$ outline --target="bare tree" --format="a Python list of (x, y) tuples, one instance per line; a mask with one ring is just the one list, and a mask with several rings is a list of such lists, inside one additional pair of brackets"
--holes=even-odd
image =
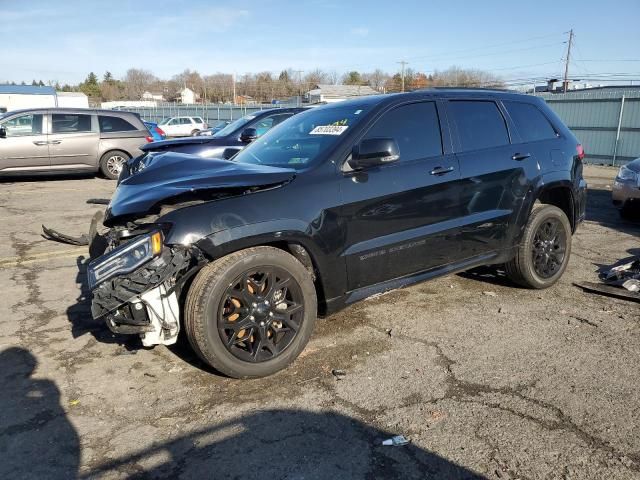
[(127, 71), (123, 81), (125, 86), (125, 93), (126, 97), (132, 100), (139, 100), (142, 96), (142, 95), (157, 78), (150, 72), (146, 70), (132, 68)]

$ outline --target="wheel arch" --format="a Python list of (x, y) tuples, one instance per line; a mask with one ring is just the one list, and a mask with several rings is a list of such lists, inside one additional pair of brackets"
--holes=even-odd
[(207, 237), (196, 243), (197, 247), (201, 249), (210, 260), (222, 257), (238, 251), (254, 247), (263, 246), (275, 247), (288, 253), (302, 263), (312, 276), (318, 301), (318, 314), (325, 314), (327, 300), (335, 296), (333, 285), (330, 289), (326, 280), (330, 276), (335, 279), (339, 277), (331, 274), (332, 267), (325, 262), (326, 256), (321, 249), (312, 238), (298, 232), (289, 232), (285, 234), (281, 232), (271, 232), (249, 237), (242, 237), (219, 244), (212, 239), (215, 235)]

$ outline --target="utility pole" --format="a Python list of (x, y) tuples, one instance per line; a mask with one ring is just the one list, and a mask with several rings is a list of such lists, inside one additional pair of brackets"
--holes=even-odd
[(567, 93), (568, 83), (568, 78), (569, 66), (571, 51), (573, 40), (573, 29), (570, 29), (569, 34), (567, 53), (565, 61), (565, 68), (563, 86), (563, 93)]
[(403, 60), (396, 63), (402, 64), (401, 65), (401, 91), (404, 92), (405, 90), (405, 65), (409, 64), (407, 63), (409, 62)]
[(302, 84), (301, 75), (303, 72), (303, 70), (297, 70), (294, 72), (298, 74), (299, 91), (298, 102), (297, 101), (299, 107), (300, 106), (302, 102)]
[(233, 105), (237, 104), (236, 103), (236, 76), (235, 71), (232, 75), (233, 94)]

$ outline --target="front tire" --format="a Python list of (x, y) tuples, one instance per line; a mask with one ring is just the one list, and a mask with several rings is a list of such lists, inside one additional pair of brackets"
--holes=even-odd
[(317, 301), (315, 289), (311, 275), (305, 267), (291, 255), (279, 249), (271, 247), (252, 247), (221, 258), (204, 267), (195, 278), (187, 294), (184, 317), (186, 334), (193, 349), (203, 361), (222, 373), (235, 378), (253, 378), (271, 375), (292, 363), (305, 347), (313, 330), (317, 313)]
[(508, 277), (514, 282), (526, 288), (539, 289), (548, 288), (557, 282), (564, 272), (567, 266), (571, 250), (571, 226), (565, 213), (557, 207), (550, 205), (535, 206), (531, 213), (524, 232), (522, 241), (517, 250), (514, 258), (505, 264), (505, 269)]
[(100, 159), (99, 166), (101, 173), (107, 178), (113, 180), (117, 180), (122, 170), (122, 167), (131, 157), (125, 152), (118, 150), (114, 150), (105, 153)]

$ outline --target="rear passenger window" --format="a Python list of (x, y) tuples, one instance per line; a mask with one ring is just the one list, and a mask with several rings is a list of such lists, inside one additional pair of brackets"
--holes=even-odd
[(400, 106), (384, 114), (367, 133), (365, 138), (393, 138), (397, 141), (400, 151), (400, 161), (409, 161), (438, 155), (442, 155), (442, 143), (437, 110), (434, 102), (421, 102)]
[(91, 115), (79, 114), (52, 114), (52, 127), (51, 129), (52, 133), (69, 133), (88, 132), (92, 131), (91, 120)]
[(510, 143), (505, 121), (495, 102), (489, 101), (450, 101), (449, 106), (456, 124), (461, 145), (463, 151), (475, 150), (506, 145)]
[(503, 104), (514, 122), (524, 142), (531, 142), (540, 140), (556, 138), (556, 132), (548, 120), (536, 106), (531, 104), (518, 102), (506, 101)]
[(191, 119), (183, 117), (181, 118), (180, 119), (180, 124), (186, 125), (188, 124), (189, 126), (192, 122)]
[(116, 132), (133, 131), (138, 129), (132, 125), (132, 124), (123, 119), (119, 117), (107, 116), (98, 116), (100, 131), (103, 132)]

